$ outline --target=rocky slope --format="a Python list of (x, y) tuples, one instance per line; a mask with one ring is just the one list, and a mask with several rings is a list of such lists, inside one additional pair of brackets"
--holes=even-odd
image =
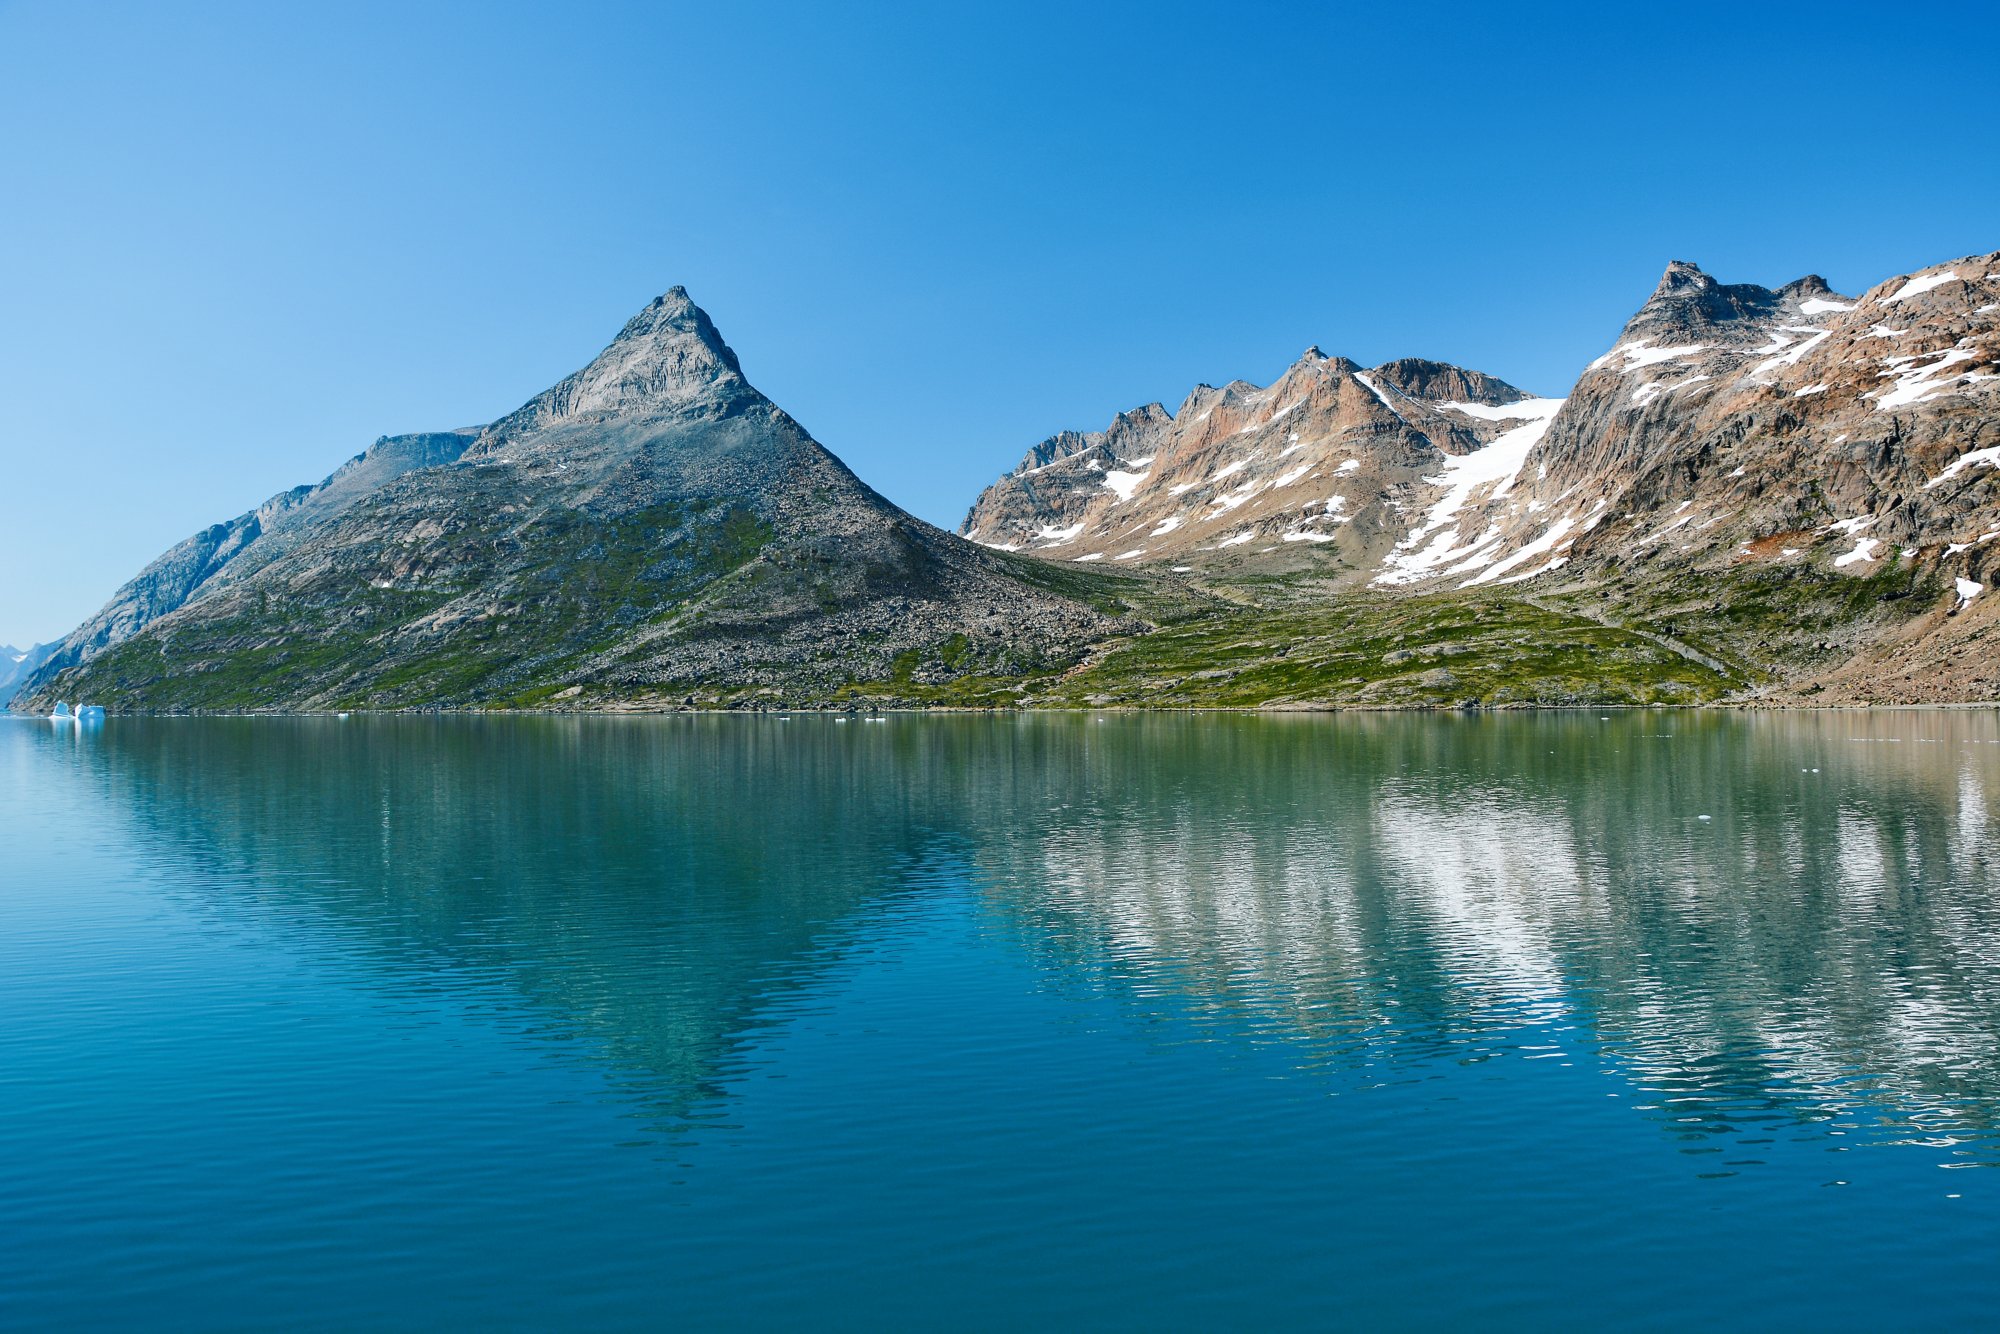
[(315, 488), (301, 488), (181, 543), (152, 564), (64, 643), (16, 702), (31, 707), (76, 697), (118, 708), (277, 709), (485, 704), (670, 705), (712, 696), (825, 701), (856, 681), (942, 681), (966, 673), (1007, 674), (1064, 665), (1095, 640), (1129, 628), (1101, 579), (982, 549), (921, 523), (877, 495), (752, 386), (711, 322), (678, 287), (645, 308), (591, 364), (499, 421), (473, 431), (386, 439)]
[(1408, 530), (1411, 497), (1428, 493), (1427, 477), (1482, 471), (1496, 457), (1521, 453), (1561, 403), (1534, 398), (1494, 377), (1439, 363), (1406, 358), (1368, 370), (1312, 348), (1268, 388), (1239, 382), (1196, 388), (1173, 414), (1156, 402), (1120, 415), (1102, 433), (1059, 433), (1031, 449), (1018, 468), (985, 490), (959, 531), (985, 545), (1078, 562), (1144, 563), (1292, 565), (1330, 572), (1374, 569)]
[(1760, 563), (1809, 564), (1862, 576), (1903, 561), (1989, 584), (1994, 553), (1988, 533), (2000, 525), (1993, 469), (2000, 453), (2000, 254), (1957, 260), (1887, 281), (1856, 298), (1839, 296), (1814, 276), (1774, 289), (1721, 284), (1690, 264), (1674, 263), (1611, 350), (1586, 368), (1544, 438), (1525, 456), (1519, 482), (1504, 497), (1474, 496), (1399, 563), (1442, 580), (1484, 578), (1501, 565), (1515, 578), (1559, 567), (1567, 561), (1714, 568)]

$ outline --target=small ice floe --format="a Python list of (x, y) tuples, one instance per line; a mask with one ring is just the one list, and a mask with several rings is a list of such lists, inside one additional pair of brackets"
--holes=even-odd
[(878, 716), (872, 716), (863, 718), (864, 723), (885, 723), (888, 721), (886, 718)]
[(102, 706), (83, 704), (76, 705), (75, 715), (77, 723), (86, 725), (102, 723), (107, 715)]
[(1712, 816), (1705, 814), (1701, 814), (1696, 817), (1698, 821), (1707, 822), (1712, 820)]
[(54, 706), (49, 717), (52, 722), (62, 723), (76, 721), (67, 702), (58, 701)]
[(336, 719), (345, 720), (351, 718), (351, 713), (344, 711), (335, 713)]

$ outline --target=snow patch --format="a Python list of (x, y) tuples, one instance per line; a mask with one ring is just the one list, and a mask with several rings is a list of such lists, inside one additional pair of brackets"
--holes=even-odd
[(1542, 404), (1549, 401), (1531, 398), (1512, 403), (1497, 405), (1450, 401), (1440, 401), (1430, 405), (1435, 408), (1454, 411), (1483, 420), (1492, 421), (1523, 419), (1540, 419), (1544, 414)]
[(1852, 550), (1834, 559), (1833, 564), (1839, 569), (1852, 564), (1872, 562), (1876, 559), (1875, 550), (1883, 544), (1878, 539), (1860, 537)]
[(1245, 530), (1241, 532), (1223, 540), (1217, 544), (1218, 548), (1224, 548), (1247, 543), (1254, 539), (1254, 530)]
[(1643, 384), (1632, 395), (1631, 402), (1636, 406), (1641, 406), (1664, 394), (1680, 390), (1711, 379), (1707, 374), (1697, 374), (1684, 380), (1670, 383), (1654, 381)]
[[(1876, 410), (1888, 410), (1927, 401), (1948, 391), (1948, 386), (1963, 377), (1952, 377), (1941, 382), (1933, 378), (1951, 366), (1976, 359), (1975, 354), (1961, 348), (1948, 348), (1939, 353), (1885, 358), (1882, 364), (1897, 378), (1892, 386), (1863, 396), (1876, 398)], [(1937, 359), (1927, 364), (1919, 364), (1925, 356), (1935, 355)]]
[[(1553, 524), (1537, 538), (1505, 559), (1493, 565), (1460, 587), (1469, 587), (1491, 581), (1535, 557), (1552, 551), (1574, 525), (1574, 518), (1566, 517)], [(1551, 564), (1522, 577), (1530, 577), (1555, 566)]]
[(1958, 457), (1940, 474), (1926, 483), (1926, 489), (1946, 482), (1968, 468), (1981, 466), (2000, 467), (2000, 445), (1969, 452)]
[(1957, 279), (1956, 270), (1946, 270), (1941, 272), (1913, 277), (1894, 294), (1882, 299), (1883, 304), (1895, 303), (1938, 287)]
[[(1698, 344), (1653, 347), (1651, 337), (1625, 344), (1621, 344), (1591, 363), (1587, 369), (1596, 369), (1610, 362), (1616, 355), (1623, 354), (1625, 364), (1618, 368), (1621, 374), (1628, 374), (1646, 366), (1685, 358), (1706, 350), (1708, 345)], [(1551, 400), (1528, 400), (1532, 402), (1545, 402)]]
[(1421, 579), (1470, 554), (1480, 543), (1460, 547), (1448, 527), (1475, 492), (1490, 485), (1489, 501), (1503, 497), (1514, 483), (1531, 449), (1543, 436), (1565, 400), (1561, 399), (1536, 399), (1537, 415), (1503, 434), (1474, 454), (1444, 458), (1444, 472), (1424, 480), (1445, 487), (1445, 493), (1434, 505), (1423, 522), (1390, 553), (1374, 584), (1408, 583)]
[[(1754, 379), (1779, 366), (1794, 365), (1806, 354), (1830, 336), (1831, 331), (1801, 326), (1780, 326), (1785, 332), (1811, 335), (1797, 344), (1766, 360), (1751, 369), (1750, 374)], [(1777, 351), (1776, 347), (1758, 351)], [(1774, 341), (1780, 336), (1773, 334)]]
[(1856, 309), (1855, 305), (1842, 303), (1819, 298), (1810, 298), (1800, 304), (1799, 309), (1802, 314), (1811, 315), (1834, 312), (1847, 312)]

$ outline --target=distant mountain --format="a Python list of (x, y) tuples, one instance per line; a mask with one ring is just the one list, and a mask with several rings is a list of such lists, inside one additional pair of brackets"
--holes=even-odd
[(853, 682), (922, 681), (1047, 669), (1073, 661), (1088, 643), (1128, 626), (1096, 580), (966, 543), (910, 517), (870, 489), (750, 384), (708, 317), (677, 287), (638, 313), (592, 363), (500, 420), (478, 430), (386, 438), (316, 487), (300, 488), (180, 543), (116, 593), (108, 606), (65, 639), (27, 687), (29, 704), (77, 696), (115, 708), (270, 709), (558, 703), (676, 704), (725, 690), (737, 698), (829, 700)]
[(20, 685), (40, 667), (58, 646), (51, 643), (32, 646), (26, 649), (19, 649), (9, 645), (0, 645), (0, 708), (4, 706)]

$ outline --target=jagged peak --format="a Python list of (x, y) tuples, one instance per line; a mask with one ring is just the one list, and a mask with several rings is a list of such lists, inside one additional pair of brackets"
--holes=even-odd
[(1676, 259), (1669, 261), (1653, 293), (1653, 300), (1684, 295), (1716, 287), (1716, 280), (1693, 262)]
[(1775, 290), (1782, 296), (1797, 299), (1803, 299), (1815, 297), (1829, 297), (1838, 295), (1820, 274), (1808, 274)]
[(1155, 401), (1139, 407), (1120, 412), (1114, 418), (1110, 428), (1114, 432), (1122, 427), (1161, 424), (1172, 420), (1172, 416), (1161, 402)]
[(1739, 322), (1763, 319), (1778, 313), (1784, 300), (1775, 291), (1755, 284), (1721, 284), (1692, 261), (1672, 260), (1649, 298), (1626, 326), (1623, 337), (1646, 336), (1660, 338), (1695, 337)]
[(1532, 396), (1498, 377), (1450, 364), (1422, 358), (1406, 357), (1388, 361), (1372, 369), (1369, 374), (1411, 398), (1427, 401), (1477, 402), (1496, 406), (1526, 399)]

